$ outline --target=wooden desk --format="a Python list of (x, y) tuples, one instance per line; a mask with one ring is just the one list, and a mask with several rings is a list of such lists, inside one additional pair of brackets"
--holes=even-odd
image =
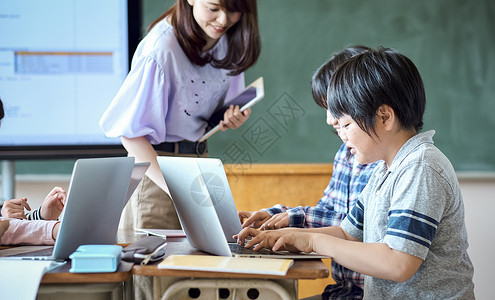
[(50, 300), (65, 299), (77, 300), (82, 299), (124, 299), (128, 300), (132, 299), (132, 264), (120, 263), (116, 272), (110, 273), (69, 273), (70, 266), (70, 262), (45, 274), (42, 278), (38, 292), (37, 300), (50, 299)]
[[(161, 269), (156, 268), (158, 263), (144, 266), (138, 265), (133, 266), (133, 275), (154, 276), (154, 299), (161, 299), (162, 295), (167, 299), (179, 299), (191, 291), (191, 289), (199, 289), (201, 294), (201, 299), (209, 299), (217, 297), (220, 289), (231, 294), (242, 294), (251, 289), (258, 289), (259, 296), (253, 299), (291, 299), (298, 299), (298, 287), (297, 283), (299, 279), (308, 279), (327, 278), (329, 275), (329, 270), (323, 262), (319, 260), (296, 260), (285, 276), (250, 274), (219, 272), (179, 270)], [(197, 255), (210, 255), (195, 249), (190, 246), (186, 239), (168, 239), (167, 252), (166, 256), (174, 254)], [(233, 299), (228, 297), (225, 299)]]
[[(298, 280), (325, 278), (329, 277), (329, 270), (321, 260), (296, 260), (285, 276), (246, 274), (202, 271), (192, 271), (157, 269), (157, 263), (145, 266), (120, 264), (116, 273), (69, 273), (70, 263), (47, 273), (42, 277), (37, 299), (69, 299), (73, 300), (84, 299), (132, 299), (132, 275), (152, 276), (154, 283), (154, 299), (161, 299), (163, 294), (169, 292), (168, 299), (178, 299), (190, 290), (195, 288), (201, 290), (201, 299), (216, 299), (220, 290), (231, 293), (230, 297), (219, 299), (249, 299), (245, 298), (236, 298), (235, 294), (247, 293), (251, 290), (258, 291), (259, 297), (250, 299), (298, 299)], [(192, 248), (185, 238), (168, 238), (167, 255), (175, 254), (210, 255), (204, 252)], [(126, 245), (142, 238), (142, 234), (119, 232), (118, 242)]]
[[(132, 291), (132, 264), (126, 263), (120, 263), (116, 272), (108, 273), (70, 273), (71, 263), (69, 260), (67, 263), (44, 274), (40, 283), (38, 290), (37, 300), (50, 299), (50, 300), (67, 299), (75, 300), (84, 299), (131, 299)], [(14, 254), (13, 252), (20, 253), (27, 251), (32, 251), (34, 247), (24, 246), (18, 247), (1, 247), (0, 256), (6, 256)]]
[(62, 284), (79, 283), (121, 283), (127, 281), (131, 279), (132, 273), (132, 269), (133, 265), (131, 264), (120, 263), (116, 272), (108, 273), (70, 273), (69, 270), (71, 266), (70, 260), (66, 264), (47, 273), (46, 272), (41, 281), (41, 284), (57, 284), (64, 283)]
[[(132, 282), (132, 264), (123, 262), (120, 263), (116, 272), (110, 273), (70, 273), (69, 270), (71, 266), (70, 261), (65, 265), (56, 269), (52, 270), (44, 275), (40, 283), (37, 300), (50, 299), (50, 300), (63, 299), (79, 300), (80, 299), (124, 299), (128, 300), (133, 299)], [(119, 230), (117, 237), (117, 242), (124, 247), (138, 240), (145, 235), (137, 233), (133, 231), (123, 231)]]

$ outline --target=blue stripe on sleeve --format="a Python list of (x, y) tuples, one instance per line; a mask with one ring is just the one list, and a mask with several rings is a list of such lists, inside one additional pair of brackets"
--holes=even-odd
[(413, 241), (424, 246), (428, 248), (430, 247), (431, 243), (425, 241), (421, 239), (416, 238), (412, 236), (408, 235), (398, 232), (387, 230), (386, 234), (389, 235), (397, 236), (405, 239)]
[(428, 216), (415, 211), (408, 209), (404, 209), (406, 210), (390, 210), (388, 214), (390, 215), (395, 214), (406, 213), (424, 220), (429, 222), (435, 224), (435, 226), (438, 226), (439, 222), (436, 220)]
[(439, 222), (432, 218), (423, 214), (410, 210), (391, 210), (389, 213), (389, 218), (387, 234), (401, 237), (415, 242), (425, 246), (425, 247), (429, 247), (435, 235)]
[(363, 230), (364, 216), (364, 207), (362, 203), (358, 199), (358, 201), (351, 211), (349, 215), (348, 214), (348, 219), (354, 226), (360, 230)]

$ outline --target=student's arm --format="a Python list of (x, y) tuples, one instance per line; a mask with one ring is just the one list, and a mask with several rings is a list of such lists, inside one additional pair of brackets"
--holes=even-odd
[[(364, 243), (354, 239), (339, 227), (331, 227), (334, 228), (339, 228), (343, 233), (346, 238), (344, 239), (333, 236), (330, 234), (309, 234), (313, 250), (318, 253), (332, 257), (335, 262), (355, 271), (364, 274), (379, 278), (401, 282), (405, 282), (416, 273), (423, 261), (423, 260), (417, 257), (391, 248), (385, 243)], [(284, 243), (283, 239), (280, 243)]]
[(121, 140), (124, 147), (128, 152), (129, 156), (135, 157), (135, 162), (150, 162), (151, 164), (149, 168), (146, 173), (149, 178), (163, 190), (168, 194), (170, 194), (164, 178), (156, 158), (157, 154), (149, 141), (143, 136), (142, 137), (130, 138), (122, 137)]
[(246, 247), (251, 247), (257, 244), (254, 250), (258, 250), (264, 247), (273, 249), (275, 251), (282, 249), (293, 251), (314, 252), (331, 257), (336, 262), (345, 267), (360, 273), (379, 278), (401, 282), (405, 282), (415, 274), (423, 261), (419, 258), (403, 252), (392, 249), (383, 243), (364, 243), (350, 235), (339, 226), (304, 229), (294, 228), (290, 228), (271, 231), (257, 231), (251, 228), (244, 229), (238, 236), (242, 245), (247, 237), (253, 237), (250, 241), (246, 243)]
[[(32, 220), (8, 219), (9, 227), (4, 233), (0, 240), (0, 244), (5, 245), (16, 245), (20, 244), (37, 245), (53, 245), (55, 241), (54, 238), (56, 233), (59, 233), (54, 231), (55, 226), (59, 221)], [(58, 227), (55, 231), (58, 231)]]

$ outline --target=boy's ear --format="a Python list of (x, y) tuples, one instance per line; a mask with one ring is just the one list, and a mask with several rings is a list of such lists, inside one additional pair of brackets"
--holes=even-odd
[(395, 113), (393, 109), (389, 106), (384, 104), (379, 107), (377, 111), (377, 119), (376, 121), (381, 124), (384, 128), (390, 130), (393, 126), (395, 122)]

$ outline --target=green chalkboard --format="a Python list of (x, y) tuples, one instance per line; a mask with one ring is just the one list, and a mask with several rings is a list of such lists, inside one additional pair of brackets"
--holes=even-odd
[[(358, 0), (310, 0), (306, 1), (290, 0), (259, 0), (259, 18), (263, 47), (261, 56), (256, 66), (247, 72), (247, 82), (263, 75), (265, 81), (266, 95), (264, 100), (253, 108), (253, 114), (248, 123), (238, 130), (214, 136), (211, 141), (212, 154), (218, 154), (227, 161), (249, 159), (261, 162), (329, 162), (340, 144), (339, 140), (325, 123), (325, 112), (314, 104), (310, 91), (310, 79), (314, 71), (333, 53), (348, 45), (361, 44), (373, 47), (382, 46), (394, 48), (410, 57), (417, 64), (425, 84), (427, 96), (427, 109), (424, 129), (436, 129), (435, 143), (452, 161), (457, 171), (495, 171), (495, 2), (491, 0), (417, 0), (413, 1), (389, 0), (362, 1)], [(287, 102), (295, 101), (292, 120), (289, 111), (285, 111), (287, 124), (283, 125), (272, 113)], [(252, 137), (246, 132), (250, 127), (258, 130)], [(275, 131), (261, 142), (262, 131), (268, 133)], [(225, 153), (226, 149), (238, 154)], [(234, 149), (241, 147), (245, 153)]]
[[(427, 106), (424, 129), (436, 129), (435, 143), (452, 161), (457, 171), (495, 171), (495, 2), (491, 0), (417, 0), (413, 1), (397, 0), (259, 0), (258, 4), (259, 20), (262, 42), (262, 53), (256, 65), (246, 73), (246, 84), (263, 75), (265, 84), (265, 98), (253, 108), (253, 112), (247, 123), (237, 130), (217, 133), (210, 140), (210, 155), (219, 157), (228, 163), (300, 163), (331, 162), (341, 142), (325, 122), (325, 112), (313, 102), (310, 90), (310, 80), (313, 73), (331, 54), (349, 45), (358, 44), (374, 47), (380, 46), (391, 47), (405, 54), (415, 62), (423, 77), (427, 95)], [(174, 1), (143, 0), (143, 24), (147, 25), (165, 10)], [(55, 162), (18, 162), (17, 167), (18, 173), (53, 173)], [(70, 173), (73, 161), (63, 161), (60, 166), (56, 166), (57, 173)]]

